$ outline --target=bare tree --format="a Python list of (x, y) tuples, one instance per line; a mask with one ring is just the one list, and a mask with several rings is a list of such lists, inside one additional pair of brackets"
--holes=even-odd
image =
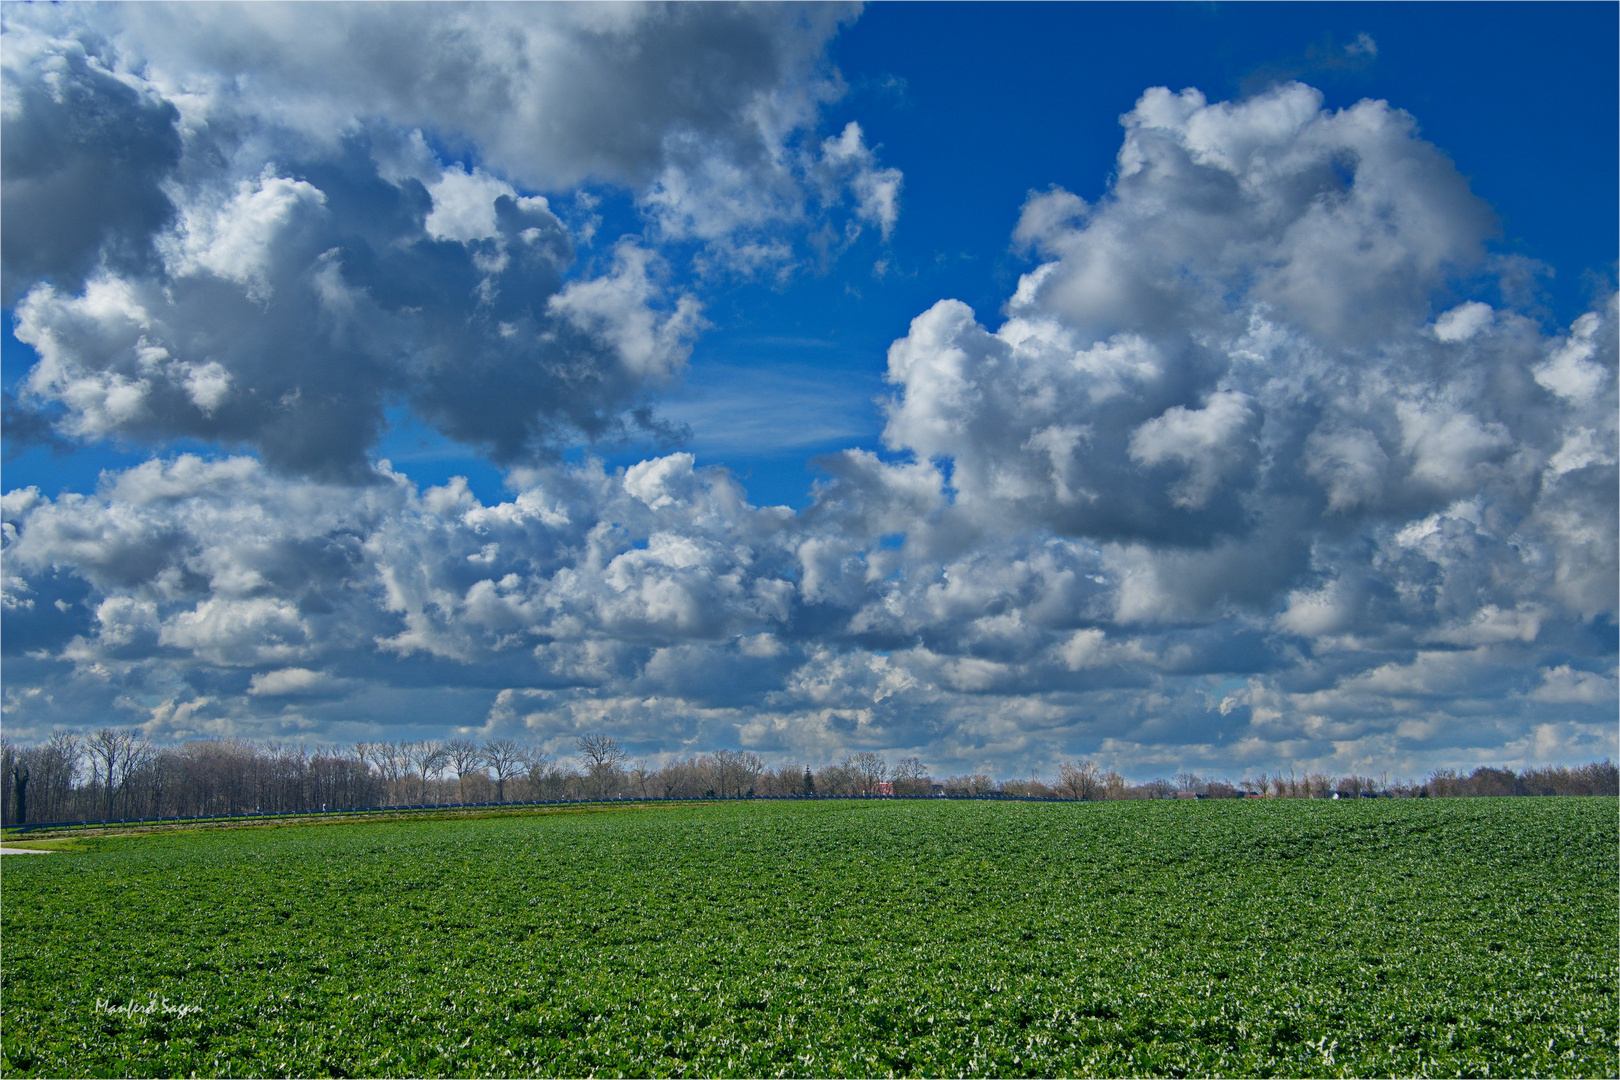
[(102, 785), (106, 819), (113, 818), (115, 796), (125, 788), (129, 774), (151, 754), (151, 747), (145, 738), (134, 732), (121, 732), (105, 727), (87, 739), (86, 746), (92, 765), (93, 779)]
[(627, 757), (623, 744), (617, 738), (599, 733), (588, 733), (576, 739), (576, 747), (585, 761), (588, 782), (591, 798), (605, 798), (616, 788), (621, 764)]
[(418, 803), (427, 803), (427, 784), (439, 774), (448, 763), (448, 757), (443, 746), (435, 740), (423, 740), (409, 744), (407, 751), (408, 759), (411, 767), (418, 779)]
[(787, 764), (762, 772), (754, 781), (755, 794), (775, 797), (790, 796), (798, 796), (804, 794), (804, 767), (797, 764)]
[(627, 757), (622, 742), (615, 737), (597, 733), (588, 733), (576, 739), (576, 747), (584, 759), (588, 770), (594, 770), (602, 768), (615, 768)]
[(995, 787), (992, 779), (987, 773), (978, 772), (970, 774), (950, 777), (944, 783), (946, 795), (953, 797), (982, 797), (993, 793)]
[(1124, 799), (1129, 786), (1126, 780), (1120, 773), (1112, 768), (1103, 773), (1101, 779), (1103, 786), (1105, 799), (1114, 800)]
[(114, 788), (112, 782), (115, 771), (122, 763), (124, 751), (124, 735), (109, 728), (105, 728), (86, 739), (86, 749), (91, 765), (93, 782), (101, 786), (104, 794), (105, 807), (103, 813), (103, 818), (111, 818)]
[(45, 746), (37, 748), (33, 759), (32, 780), (36, 818), (44, 820), (63, 820), (71, 816), (68, 808), (83, 757), (82, 742), (78, 736), (64, 731), (55, 731)]
[(913, 756), (901, 759), (892, 768), (890, 778), (893, 785), (893, 792), (896, 796), (915, 797), (928, 795), (931, 791), (931, 778), (919, 758)]
[(1105, 792), (1105, 783), (1099, 767), (1092, 760), (1083, 760), (1077, 763), (1064, 761), (1059, 764), (1057, 789), (1062, 797), (1078, 800), (1093, 800), (1102, 797)]
[(487, 740), (482, 749), (482, 760), (493, 770), (497, 788), (497, 802), (504, 802), (504, 785), (509, 778), (521, 774), (526, 767), (525, 750), (510, 738)]
[(877, 794), (879, 784), (883, 783), (888, 773), (888, 766), (885, 758), (872, 751), (863, 751), (845, 758), (843, 765), (853, 779), (857, 795), (867, 797)]
[(405, 742), (386, 742), (373, 743), (373, 758), (383, 778), (392, 805), (407, 801), (402, 791), (409, 786), (405, 783), (411, 775), (412, 765), (412, 745)]
[(647, 766), (645, 762), (639, 762), (628, 772), (628, 781), (635, 796), (642, 798), (651, 797), (654, 785), (658, 778), (658, 771)]
[(132, 730), (127, 735), (125, 758), (119, 784), (124, 804), (124, 816), (130, 816), (133, 812), (133, 805), (135, 780), (148, 772), (158, 753), (157, 748), (144, 736)]
[(1356, 797), (1365, 792), (1370, 794), (1374, 792), (1376, 782), (1370, 778), (1353, 775), (1340, 778), (1334, 789), (1342, 796)]
[(538, 747), (525, 748), (523, 759), (526, 778), (531, 790), (537, 798), (555, 798), (565, 796), (571, 774), (562, 768), (551, 755)]
[(465, 804), (465, 776), (478, 771), (483, 767), (482, 751), (473, 741), (465, 739), (454, 739), (445, 744), (445, 753), (456, 774), (458, 783), (458, 801)]
[(763, 770), (763, 761), (755, 753), (727, 750), (720, 750), (711, 755), (717, 793), (722, 797), (740, 796), (751, 791), (758, 776)]
[(712, 770), (707, 759), (694, 756), (686, 758), (675, 758), (665, 762), (659, 770), (655, 788), (663, 798), (688, 798), (701, 796), (713, 789)]
[(857, 793), (857, 782), (846, 759), (845, 763), (824, 766), (814, 774), (814, 787), (821, 796), (832, 798), (848, 797)]

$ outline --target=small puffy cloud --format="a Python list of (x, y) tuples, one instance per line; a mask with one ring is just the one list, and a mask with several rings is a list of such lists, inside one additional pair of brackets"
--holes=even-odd
[(304, 653), (308, 632), (294, 604), (286, 600), (266, 597), (236, 600), (219, 597), (205, 600), (194, 609), (178, 613), (160, 632), (159, 641), (163, 644), (190, 651), (202, 658), (218, 665), (247, 665), (296, 659)]
[(242, 286), (250, 299), (262, 304), (270, 299), (273, 291), (271, 272), (277, 260), (277, 246), (289, 230), (298, 228), (302, 221), (319, 215), (327, 202), (324, 192), (306, 182), (276, 175), (268, 169), (258, 179), (240, 181), (233, 196), (218, 204), (202, 202), (188, 206), (174, 234), (164, 238), (171, 273), (177, 277), (188, 277), (203, 273)]
[(1448, 311), (1435, 321), (1434, 334), (1439, 340), (1450, 343), (1468, 341), (1488, 326), (1493, 317), (1493, 312), (1489, 305), (1475, 301), (1469, 301)]
[[(861, 233), (860, 223), (876, 226), (887, 241), (898, 221), (903, 177), (899, 169), (881, 166), (857, 122), (850, 121), (839, 135), (826, 138), (818, 148), (776, 145), (760, 160), (748, 165), (715, 154), (703, 143), (683, 137), (671, 144), (679, 151), (639, 201), (666, 240), (702, 243), (699, 267), (750, 275), (772, 270), (779, 276), (789, 271), (804, 252), (770, 232), (777, 223), (824, 221), (828, 226), (814, 241), (824, 257), (850, 246)], [(847, 206), (854, 218), (842, 220), (842, 241), (830, 248), (828, 239)]]
[(1478, 417), (1446, 404), (1425, 404), (1401, 401), (1396, 407), (1403, 449), (1412, 459), (1411, 478), (1449, 493), (1462, 493), (1475, 488), (1476, 472), (1479, 465), (1510, 446), (1513, 439), (1504, 425), (1480, 421)]
[(1606, 328), (1612, 354), (1613, 326), (1604, 327), (1603, 322), (1594, 311), (1583, 316), (1575, 323), (1568, 338), (1556, 349), (1548, 360), (1534, 368), (1535, 381), (1560, 397), (1571, 400), (1587, 399), (1598, 393), (1610, 379), (1613, 362), (1606, 364), (1599, 359), (1599, 351), (1603, 344), (1602, 333)]
[(1606, 445), (1604, 439), (1594, 430), (1584, 427), (1578, 427), (1568, 433), (1559, 449), (1548, 461), (1548, 468), (1556, 476), (1595, 465), (1611, 465), (1615, 463), (1613, 445)]
[(1278, 628), (1307, 637), (1322, 637), (1341, 632), (1354, 626), (1357, 620), (1357, 598), (1344, 582), (1337, 580), (1322, 588), (1309, 590), (1302, 589), (1290, 592), (1286, 607), (1275, 617)]
[(698, 302), (691, 296), (680, 296), (671, 312), (659, 312), (652, 306), (660, 291), (652, 281), (654, 255), (630, 242), (616, 248), (613, 272), (598, 278), (572, 282), (548, 300), (548, 309), (578, 330), (611, 347), (625, 371), (637, 378), (657, 378), (669, 375), (683, 363), (689, 350), (689, 341), (703, 325)]
[(693, 474), (694, 457), (687, 453), (678, 453), (661, 458), (644, 461), (627, 468), (623, 482), (625, 490), (655, 511), (685, 503), (696, 480)]
[(822, 145), (822, 160), (833, 174), (847, 177), (846, 182), (855, 199), (857, 216), (862, 220), (878, 226), (885, 240), (889, 237), (899, 217), (899, 195), (903, 180), (900, 169), (878, 167), (875, 152), (866, 146), (863, 132), (858, 123), (850, 121), (839, 136), (828, 138)]
[(1013, 234), (1014, 243), (1021, 247), (1028, 248), (1044, 244), (1048, 239), (1064, 236), (1081, 222), (1089, 209), (1084, 200), (1060, 187), (1055, 186), (1045, 193), (1030, 193), (1023, 207)]
[[(476, 167), (469, 173), (458, 163), (441, 171), (437, 180), (426, 187), (433, 206), (422, 222), (426, 231), (433, 238), (464, 243), (495, 238), (500, 235), (495, 207), (500, 198), (519, 199), (518, 193), (508, 183)], [(544, 199), (527, 199), (525, 209), (550, 212)]]
[(1541, 683), (1528, 696), (1535, 701), (1553, 704), (1582, 704), (1614, 707), (1618, 699), (1616, 679), (1611, 675), (1574, 669), (1568, 664), (1541, 670)]
[(250, 681), (247, 693), (254, 696), (273, 697), (296, 697), (318, 694), (331, 688), (334, 681), (324, 673), (305, 668), (291, 667), (255, 674)]
[(1390, 466), (1390, 459), (1376, 434), (1368, 429), (1353, 428), (1317, 428), (1305, 441), (1305, 474), (1322, 485), (1328, 498), (1329, 511), (1347, 511), (1378, 503), (1383, 493)]

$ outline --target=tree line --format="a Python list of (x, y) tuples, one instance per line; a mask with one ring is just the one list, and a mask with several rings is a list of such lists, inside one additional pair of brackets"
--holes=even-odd
[(891, 761), (869, 750), (817, 768), (801, 764), (770, 767), (753, 751), (723, 750), (677, 758), (656, 766), (632, 759), (619, 739), (587, 733), (576, 741), (577, 759), (565, 760), (511, 739), (383, 742), (317, 747), (237, 739), (199, 740), (161, 747), (134, 731), (106, 729), (85, 736), (61, 731), (36, 746), (0, 742), (4, 824), (342, 810), (366, 807), (631, 798), (850, 797), (1025, 797), (1088, 800), (1269, 797), (1274, 798), (1620, 795), (1620, 771), (1608, 760), (1572, 768), (1437, 770), (1424, 782), (1312, 773), (1261, 774), (1232, 783), (1186, 772), (1136, 785), (1089, 760), (1060, 762), (1051, 784), (1035, 778), (996, 780), (984, 772), (934, 779), (916, 756)]

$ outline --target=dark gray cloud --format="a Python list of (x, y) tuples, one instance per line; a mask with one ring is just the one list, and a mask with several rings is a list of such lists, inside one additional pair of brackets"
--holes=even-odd
[(660, 312), (655, 257), (628, 245), (603, 277), (564, 284), (572, 244), (543, 199), (517, 197), (490, 179), (460, 210), (478, 220), (446, 224), (428, 188), (416, 177), (385, 181), (365, 144), (351, 141), (341, 157), (310, 164), (294, 162), (185, 205), (177, 229), (164, 238), (164, 271), (148, 276), (99, 276), (78, 295), (39, 285), (17, 306), (17, 334), (41, 354), (24, 387), (31, 398), (67, 407), (58, 427), (81, 438), (118, 437), (161, 443), (180, 436), (251, 447), (275, 467), (310, 476), (362, 478), (389, 405), (405, 401), (439, 430), (509, 463), (579, 438), (602, 438), (622, 429), (642, 392), (677, 369), (697, 320), (693, 302), (680, 299)]
[(526, 187), (552, 190), (596, 180), (643, 188), (697, 144), (702, 158), (719, 155), (743, 167), (764, 166), (784, 128), (805, 121), (833, 87), (821, 51), (840, 25), (855, 15), (851, 5), (548, 5), (418, 4), (310, 5), (267, 3), (245, 10), (236, 4), (127, 5), (96, 13), (90, 21), (190, 88), (232, 98), (232, 108), (318, 135), (359, 119), (381, 119), (475, 149), (489, 168)]
[(825, 141), (814, 131), (823, 105), (842, 94), (842, 84), (824, 56), (826, 44), (857, 8), (840, 4), (707, 5), (257, 4), (205, 4), (9, 10), (8, 24), (64, 38), (93, 39), (122, 66), (125, 81), (145, 83), (183, 108), (182, 127), (208, 158), (244, 169), (286, 152), (288, 140), (324, 147), (360, 129), (415, 130), (521, 188), (554, 193), (589, 184), (611, 184), (632, 192), (662, 238), (701, 245), (700, 263), (713, 270), (782, 273), (808, 256), (784, 223), (815, 228), (834, 215), (833, 235), (870, 223), (888, 235), (898, 214), (899, 172), (879, 165), (856, 123)]
[[(854, 123), (835, 139), (815, 140), (819, 108), (839, 91), (822, 49), (849, 11), (837, 7), (340, 5), (112, 6), (6, 10), (5, 178), (7, 298), (16, 303), (17, 335), (42, 356), (8, 409), (8, 430), (161, 445), (184, 438), (252, 450), (278, 470), (325, 479), (365, 480), (390, 408), (405, 406), (435, 429), (506, 464), (542, 459), (580, 441), (613, 441), (635, 432), (670, 441), (681, 429), (655, 416), (650, 398), (679, 371), (702, 322), (698, 301), (670, 284), (661, 242), (710, 270), (788, 272), (800, 257), (794, 231), (841, 213), (852, 237), (862, 222), (893, 228), (900, 174), (880, 167)], [(648, 234), (588, 251), (598, 224), (587, 216), (572, 236), (537, 190), (590, 182), (625, 185), (645, 212)], [(446, 148), (471, 151), (471, 162), (446, 161)], [(580, 188), (572, 201), (587, 210), (597, 197)]]
[(100, 264), (137, 272), (151, 263), (153, 237), (172, 219), (175, 208), (162, 187), (182, 157), (177, 108), (134, 80), (122, 79), (79, 41), (43, 43), (27, 30), (9, 30), (3, 72), (4, 113), (0, 125), (0, 176), (4, 176), (0, 210), (1, 302), (9, 308), (30, 285), (42, 279), (74, 292)]

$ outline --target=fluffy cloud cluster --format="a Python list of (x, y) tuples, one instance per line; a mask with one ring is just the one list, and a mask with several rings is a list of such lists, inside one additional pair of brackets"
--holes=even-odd
[[(1109, 587), (1095, 633), (1180, 624), (1262, 634), (1226, 671), (1280, 673), (1221, 699), (1223, 716), (1241, 710), (1272, 739), (1364, 735), (1374, 715), (1393, 749), (1403, 712), (1452, 708), (1452, 695), (1529, 693), (1509, 676), (1579, 655), (1612, 697), (1616, 561), (1615, 310), (1613, 296), (1562, 333), (1548, 334), (1529, 317), (1457, 293), (1490, 288), (1483, 252), (1492, 219), (1441, 153), (1415, 137), (1412, 118), (1377, 101), (1329, 113), (1314, 90), (1294, 83), (1241, 103), (1208, 103), (1195, 91), (1150, 90), (1123, 119), (1126, 134), (1112, 191), (1094, 207), (1060, 188), (1030, 198), (1015, 236), (1043, 259), (1020, 283), (999, 329), (988, 331), (962, 303), (940, 301), (889, 352), (889, 377), (898, 388), (884, 437), (892, 448), (950, 464), (951, 509), (936, 526), (975, 536), (1031, 529), (1094, 551)], [(1480, 737), (1468, 719), (1429, 725), (1454, 740)]]
[[(1092, 754), (1133, 774), (1289, 766), (1415, 773), (1437, 765), (1578, 760), (1614, 753), (1616, 594), (1616, 308), (1611, 296), (1567, 328), (1546, 328), (1502, 299), (1486, 249), (1492, 219), (1443, 155), (1416, 136), (1411, 118), (1377, 101), (1328, 112), (1315, 91), (1295, 83), (1236, 104), (1151, 89), (1128, 115), (1114, 184), (1094, 206), (1059, 188), (1030, 197), (1014, 239), (1037, 255), (993, 330), (959, 301), (936, 303), (890, 348), (887, 450), (832, 455), (805, 511), (753, 506), (730, 476), (677, 453), (611, 472), (596, 464), (514, 471), (512, 499), (486, 506), (459, 483), (423, 490), (388, 468), (359, 488), (275, 471), (249, 459), (153, 461), (107, 480), (93, 497), (12, 491), (4, 502), (8, 725), (33, 732), (97, 711), (134, 717), (162, 735), (243, 732), (340, 739), (377, 730), (524, 732), (564, 751), (579, 730), (610, 729), (651, 755), (732, 744), (814, 761), (860, 747), (919, 754), (934, 768), (1016, 771), (1069, 754)], [(611, 272), (570, 282), (559, 275), (569, 236), (542, 205), (483, 173), (419, 164), (410, 141), (347, 150), (371, 192), (416, 179), (420, 256), (379, 223), (390, 259), (328, 256), (326, 219), (343, 186), (273, 170), (216, 196), (243, 203), (227, 220), (188, 210), (153, 252), (171, 287), (33, 292), (20, 310), (38, 340), (118, 340), (129, 357), (71, 412), (72, 424), (121, 424), (117, 395), (227, 418), (249, 372), (280, 369), (164, 337), (193, 273), (266, 313), (290, 292), (316, 327), (342, 309), (387, 340), (410, 340), (407, 387), (431, 385), (432, 298), (387, 302), (416, 258), (460, 259), (467, 288), (503, 305), (509, 274), (542, 276), (486, 331), (493, 372), (507, 321), (525, 335), (579, 335), (565, 356), (603, 356), (650, 379), (667, 370), (695, 314), (650, 306), (655, 270), (643, 248), (621, 246)], [(897, 177), (884, 177), (853, 130), (820, 151), (854, 170), (859, 220), (888, 228)], [(570, 424), (607, 414), (585, 370), (550, 386)], [(239, 233), (308, 245), (303, 278), (246, 255)], [(450, 432), (461, 417), (449, 390), (412, 400)], [(265, 425), (309, 415), (298, 400), (254, 414)]]
[[(894, 227), (900, 174), (880, 167), (856, 123), (823, 144), (813, 131), (820, 107), (839, 90), (821, 52), (847, 12), (836, 7), (337, 5), (7, 8), (4, 77), (4, 293), (17, 312), (16, 335), (41, 355), (12, 408), (17, 433), (49, 421), (58, 437), (164, 443), (186, 438), (251, 449), (279, 470), (314, 477), (360, 479), (391, 408), (405, 406), (438, 431), (505, 464), (659, 425), (649, 400), (680, 369), (703, 322), (697, 298), (671, 283), (666, 255), (724, 269), (786, 271), (811, 254), (805, 236), (814, 228)], [(627, 191), (642, 209), (646, 235), (594, 247), (603, 190)]]

